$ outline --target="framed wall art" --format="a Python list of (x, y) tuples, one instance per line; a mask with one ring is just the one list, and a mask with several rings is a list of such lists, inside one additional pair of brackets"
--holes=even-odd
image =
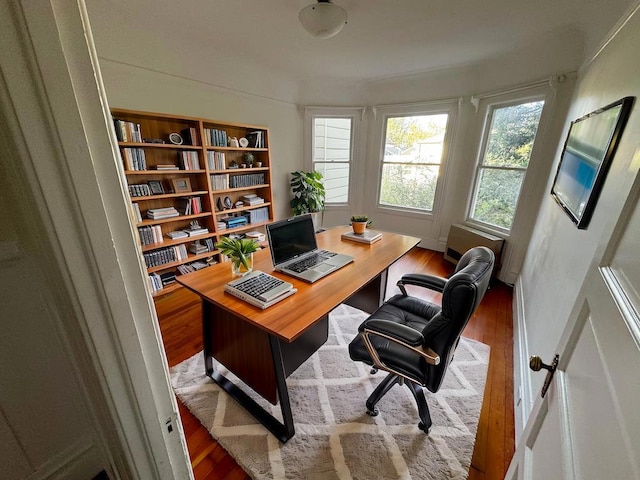
[(625, 97), (619, 100), (575, 120), (571, 123), (552, 188), (551, 195), (576, 225), (578, 229), (586, 229), (593, 213), (608, 170), (614, 156), (634, 101), (634, 97)]

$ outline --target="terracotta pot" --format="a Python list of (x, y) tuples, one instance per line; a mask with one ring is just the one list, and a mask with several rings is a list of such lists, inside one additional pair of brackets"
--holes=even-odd
[(367, 222), (353, 222), (351, 223), (353, 230), (354, 234), (362, 234), (366, 231)]

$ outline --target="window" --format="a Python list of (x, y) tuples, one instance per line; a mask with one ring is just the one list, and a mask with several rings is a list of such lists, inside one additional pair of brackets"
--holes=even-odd
[(349, 184), (350, 166), (352, 154), (352, 118), (314, 117), (313, 122), (313, 152), (312, 157), (313, 169), (323, 175), (326, 194), (325, 203), (347, 203), (349, 199)]
[(434, 208), (436, 190), (445, 143), (445, 137), (449, 115), (445, 113), (402, 116), (388, 116), (385, 122), (384, 145), (380, 186), (379, 205), (384, 206), (397, 207), (429, 212)]
[(513, 223), (516, 207), (533, 148), (544, 101), (536, 101), (506, 106), (490, 107), (485, 121), (484, 144), (482, 148), (476, 176), (476, 182), (470, 216), (472, 220), (492, 226), (504, 231), (509, 231)]

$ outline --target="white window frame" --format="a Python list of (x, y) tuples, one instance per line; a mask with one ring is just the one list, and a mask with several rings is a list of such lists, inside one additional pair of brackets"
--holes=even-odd
[[(483, 120), (482, 124), (481, 137), (477, 152), (475, 166), (474, 177), (470, 192), (469, 200), (466, 213), (466, 222), (481, 229), (496, 233), (503, 237), (508, 237), (511, 233), (516, 222), (521, 200), (526, 189), (527, 174), (530, 169), (531, 165), (535, 163), (536, 154), (540, 147), (544, 117), (544, 113), (549, 101), (545, 93), (527, 94), (521, 93), (515, 96), (512, 94), (493, 98), (485, 102), (481, 110)], [(519, 167), (492, 167), (482, 166), (489, 138), (491, 124), (494, 112), (499, 109), (539, 101), (544, 102), (527, 168)], [(513, 220), (510, 228), (506, 228), (474, 219), (472, 215), (475, 208), (480, 177), (483, 169), (494, 170), (525, 171), (514, 210)]]
[[(395, 213), (405, 216), (422, 218), (435, 216), (439, 213), (446, 184), (446, 173), (454, 146), (454, 140), (456, 129), (459, 104), (458, 99), (417, 104), (390, 106), (374, 107), (374, 115), (381, 120), (377, 129), (379, 133), (379, 146), (375, 202), (377, 210), (386, 213)], [(394, 117), (429, 115), (438, 115), (447, 113), (448, 117), (445, 135), (443, 142), (443, 151), (441, 159), (432, 210), (425, 210), (408, 207), (386, 205), (380, 203), (382, 174), (383, 170), (385, 149), (387, 120)]]
[(316, 118), (332, 118), (351, 119), (350, 158), (349, 165), (348, 198), (347, 202), (325, 202), (325, 208), (330, 209), (333, 207), (347, 207), (353, 202), (355, 195), (354, 179), (356, 175), (355, 171), (358, 167), (357, 157), (360, 134), (361, 122), (364, 108), (360, 107), (305, 107), (304, 132), (305, 169), (309, 171), (313, 170), (315, 149), (314, 140), (315, 137), (314, 132)]

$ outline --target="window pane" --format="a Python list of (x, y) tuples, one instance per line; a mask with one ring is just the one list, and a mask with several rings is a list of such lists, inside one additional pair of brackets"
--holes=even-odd
[(448, 116), (447, 114), (438, 114), (388, 118), (386, 124), (386, 132), (384, 162), (405, 163), (423, 163), (440, 164), (441, 160)]
[(412, 208), (431, 211), (433, 207), (439, 167), (434, 166), (391, 164), (383, 164), (381, 186), (380, 203), (384, 205)]
[(349, 165), (349, 163), (331, 163), (317, 162), (314, 167), (316, 171), (322, 174), (326, 192), (325, 203), (346, 203), (348, 200)]
[(431, 115), (420, 115), (391, 117), (386, 119), (385, 143), (379, 201), (381, 205), (410, 208), (428, 211), (433, 211), (436, 188), (443, 151), (444, 140), (448, 118), (448, 114), (433, 114)]
[(529, 103), (494, 109), (492, 117), (491, 125), (483, 161), (483, 165), (496, 166), (519, 167), (527, 168), (544, 102), (538, 101)]
[(352, 118), (321, 118), (315, 117), (313, 127), (313, 169), (323, 174), (326, 193), (325, 203), (343, 203), (348, 202), (349, 179), (349, 164), (351, 160), (351, 142)]
[(474, 210), (472, 216), (473, 219), (507, 229), (511, 227), (513, 220), (516, 206), (524, 176), (524, 171), (520, 170), (481, 169), (479, 182)]

